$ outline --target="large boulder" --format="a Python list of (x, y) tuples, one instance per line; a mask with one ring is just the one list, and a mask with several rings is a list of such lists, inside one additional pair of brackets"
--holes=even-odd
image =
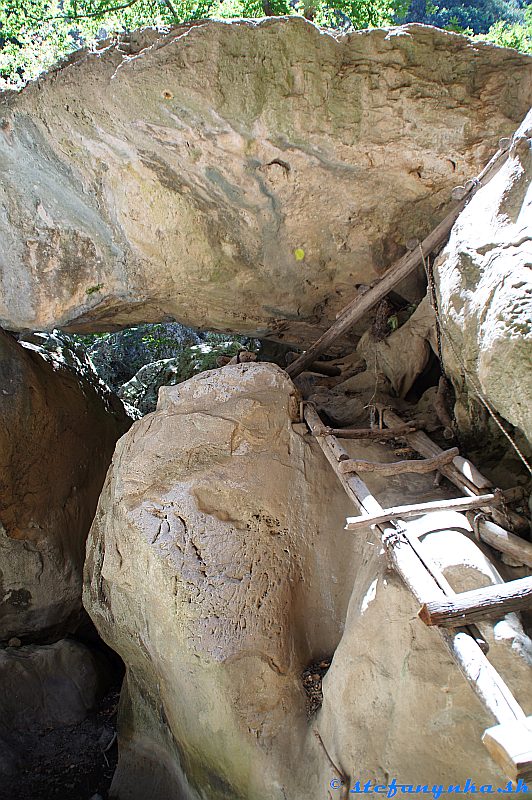
[(341, 531), (349, 503), (333, 474), (322, 468), (321, 453), (290, 426), (298, 410), (294, 387), (284, 372), (274, 365), (243, 364), (203, 373), (178, 386), (160, 389), (158, 409), (133, 425), (130, 434), (119, 441), (91, 532), (85, 572), (85, 605), (102, 636), (128, 665), (121, 714), (120, 765), (114, 784), (119, 796), (173, 797), (190, 783), (211, 799), (271, 797), (272, 786), (287, 784), (288, 766), (281, 757), (306, 730), (305, 696), (297, 678), (304, 665), (333, 651), (338, 643), (354, 577), (351, 540)]
[(120, 402), (99, 380), (88, 362), (69, 349), (62, 337), (44, 337), (45, 347), (27, 342), (23, 345), (4, 332), (0, 333), (0, 640), (18, 637), (29, 641), (54, 637), (76, 629), (81, 613), (81, 589), (85, 542), (94, 514), (98, 498), (117, 438), (126, 431), (130, 423)]
[(12, 330), (63, 327), (87, 331), (171, 319), (202, 328), (271, 335), (305, 343), (316, 338), (316, 325), (326, 327), (358, 286), (368, 284), (404, 251), (407, 240), (427, 233), (448, 209), (452, 187), (475, 174), (497, 148), (498, 138), (513, 132), (532, 102), (532, 58), (430, 27), (414, 26), (340, 34), (325, 31), (296, 17), (259, 21), (197, 22), (162, 32), (144, 30), (101, 45), (97, 52), (78, 51), (61, 67), (18, 93), (4, 93), (0, 101), (0, 207), (0, 324)]
[[(416, 604), (398, 577), (390, 573), (380, 541), (370, 533), (345, 533), (345, 515), (354, 511), (316, 442), (295, 419), (298, 408), (292, 383), (277, 366), (245, 363), (205, 373), (177, 386), (161, 388), (156, 412), (135, 423), (118, 445), (88, 541), (84, 603), (102, 636), (123, 658), (127, 669), (119, 718), (120, 759), (110, 796), (123, 799), (192, 800), (318, 800), (326, 796), (331, 779), (336, 779), (329, 757), (351, 778), (382, 779), (394, 776), (402, 782), (463, 783), (467, 777), (499, 785), (506, 782), (480, 743), (480, 734), (492, 722), (445, 652), (439, 636), (416, 619)], [(498, 578), (475, 544), (446, 520), (437, 525), (431, 550), (458, 590), (492, 582)], [(501, 632), (488, 624), (485, 634), (519, 697), (528, 704), (532, 646), (515, 619), (503, 621)], [(413, 475), (367, 481), (387, 505), (442, 495), (430, 476)], [(335, 656), (324, 682), (324, 708), (308, 720), (301, 673), (309, 666)], [(391, 451), (378, 444), (357, 445), (356, 454), (373, 460), (394, 460)], [(468, 575), (456, 574), (462, 556)], [(469, 527), (462, 515), (457, 527)]]
[(443, 349), (446, 368), (452, 378), (458, 396), (457, 417), (464, 428), (478, 423), (479, 393), (503, 417), (525, 434), (532, 446), (532, 273), (532, 112), (530, 112), (514, 136), (508, 160), (497, 175), (477, 193), (455, 223), (447, 247), (434, 266), (443, 330)]

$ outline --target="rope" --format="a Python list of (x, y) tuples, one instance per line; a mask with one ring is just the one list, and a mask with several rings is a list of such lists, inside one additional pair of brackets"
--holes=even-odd
[(475, 377), (471, 375), (455, 348), (452, 340), (441, 324), (441, 320), (438, 306), (432, 265), (429, 259), (426, 259), (420, 242), (419, 248), (428, 283), (431, 304), (435, 313), (438, 348), (438, 355), (443, 375), (447, 380), (443, 358), (442, 341), (442, 336), (450, 348), (464, 376), (470, 383), (475, 394), (510, 444), (528, 471), (532, 476), (532, 467), (515, 441), (502, 424), (488, 400), (484, 397)]

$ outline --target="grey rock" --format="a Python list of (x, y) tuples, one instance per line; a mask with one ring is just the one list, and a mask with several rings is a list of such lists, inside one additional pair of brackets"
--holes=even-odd
[(471, 201), (456, 222), (447, 246), (434, 267), (444, 334), (443, 343), (445, 365), (451, 376), (458, 396), (457, 415), (462, 428), (474, 427), (478, 422), (480, 404), (477, 392), (481, 394), (502, 417), (520, 430), (532, 445), (532, 274), (532, 139), (522, 135), (532, 124), (532, 111), (515, 135), (508, 160), (497, 175)]

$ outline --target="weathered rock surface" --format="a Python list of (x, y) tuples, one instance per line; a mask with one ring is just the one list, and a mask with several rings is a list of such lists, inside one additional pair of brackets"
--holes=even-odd
[[(352, 779), (387, 784), (395, 777), (399, 783), (445, 787), (442, 796), (453, 797), (445, 790), (449, 785), (464, 784), (468, 777), (478, 785), (506, 786), (507, 779), (490, 758), (479, 740), (483, 731), (495, 721), (487, 714), (447, 653), (436, 630), (426, 628), (417, 617), (419, 607), (395, 573), (388, 571), (377, 549), (368, 547), (367, 557), (357, 574), (343, 636), (323, 686), (324, 702), (318, 718), (318, 727), (333, 759), (342, 765)], [(410, 522), (411, 530), (420, 534), (423, 545), (456, 591), (465, 591), (500, 582), (500, 576), (467, 533), (471, 529), (463, 516), (454, 512), (425, 516)], [(489, 659), (505, 678), (526, 713), (531, 714), (532, 644), (515, 615), (510, 614), (494, 623), (481, 623), (480, 628), (490, 648)], [(424, 479), (414, 488), (429, 487), (431, 481)], [(322, 769), (322, 785), (327, 781), (327, 773)]]
[(532, 101), (532, 58), (432, 28), (417, 25), (334, 36), (297, 17), (262, 21), (206, 22), (180, 26), (166, 33), (143, 31), (93, 53), (79, 52), (62, 67), (17, 94), (3, 94), (0, 103), (0, 169), (2, 173), (0, 229), (0, 323), (11, 330), (63, 328), (94, 330), (173, 318), (192, 326), (278, 336), (305, 343), (315, 338), (315, 325), (326, 326), (359, 285), (369, 283), (404, 251), (407, 239), (426, 233), (444, 215), (453, 186), (474, 175), (496, 148), (499, 137), (510, 134), (521, 121)]
[[(447, 655), (436, 633), (417, 621), (415, 604), (399, 580), (390, 573), (376, 538), (344, 533), (344, 515), (353, 509), (314, 440), (290, 424), (294, 388), (280, 368), (264, 364), (243, 364), (205, 373), (178, 386), (161, 389), (157, 411), (136, 423), (118, 445), (88, 541), (84, 602), (103, 637), (125, 660), (127, 672), (119, 723), (120, 759), (111, 796), (136, 800), (145, 797), (222, 800), (318, 800), (325, 796), (334, 773), (313, 732), (317, 727), (331, 756), (352, 779), (393, 778), (405, 783), (463, 782), (467, 777), (501, 786), (506, 782), (480, 743), (480, 734), (491, 722)], [(468, 526), (461, 515), (437, 524), (431, 549), (457, 590), (493, 582), (497, 578), (476, 546), (453, 529)], [(515, 619), (505, 620), (499, 631), (486, 625), (496, 662), (510, 668), (512, 685), (525, 705), (529, 703), (530, 643)], [(439, 497), (431, 475), (368, 480), (386, 504)], [(324, 685), (324, 707), (308, 722), (300, 677), (304, 666), (336, 652)], [(358, 445), (357, 456), (393, 461), (393, 454), (378, 444)], [(457, 571), (458, 553), (467, 567)]]
[(85, 542), (116, 440), (130, 425), (120, 402), (104, 386), (93, 371), (76, 372), (67, 365), (82, 367), (82, 363), (59, 336), (48, 345), (52, 351), (28, 342), (21, 346), (10, 334), (0, 334), (0, 641), (16, 636), (24, 640), (57, 636), (75, 629), (81, 610), (81, 589)]
[(82, 720), (103, 694), (109, 682), (104, 673), (110, 669), (106, 659), (79, 642), (64, 639), (48, 645), (30, 645), (17, 648), (0, 649), (0, 683), (2, 690), (0, 697), (0, 774), (8, 775), (15, 774), (24, 762), (24, 749), (30, 743), (32, 738), (45, 730), (74, 724)]
[(532, 242), (532, 112), (530, 112), (514, 137), (508, 161), (494, 179), (475, 196), (457, 220), (446, 248), (435, 268), (444, 332), (443, 345), (446, 366), (452, 377), (458, 397), (457, 415), (463, 428), (474, 422), (479, 405), (475, 390), (480, 391), (501, 415), (524, 433), (532, 444)]
[[(305, 696), (296, 679), (304, 664), (333, 651), (339, 641), (353, 579), (352, 542), (341, 530), (349, 502), (332, 475), (319, 468), (320, 454), (291, 429), (290, 416), (296, 409), (293, 384), (275, 365), (242, 364), (204, 373), (178, 386), (161, 388), (158, 410), (134, 424), (130, 434), (119, 442), (93, 525), (87, 556), (85, 605), (105, 640), (123, 657), (128, 668), (121, 726), (121, 765), (115, 781), (118, 792), (146, 791), (146, 796), (171, 797), (189, 781), (212, 798), (279, 796), (272, 786), (288, 782), (279, 754), (306, 731)], [(321, 519), (320, 509), (327, 506), (327, 519)], [(184, 796), (196, 796), (192, 790), (183, 788)]]

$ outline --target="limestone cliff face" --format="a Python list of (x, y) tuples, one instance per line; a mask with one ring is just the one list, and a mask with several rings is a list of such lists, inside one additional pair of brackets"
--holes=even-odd
[(478, 390), (504, 418), (521, 430), (532, 444), (532, 219), (532, 111), (514, 135), (508, 161), (494, 179), (476, 195), (457, 220), (446, 249), (436, 264), (435, 273), (439, 294), (444, 332), (443, 346), (446, 366), (453, 378), (459, 400), (457, 410), (462, 427), (468, 426), (475, 417), (472, 407), (479, 407)]
[(119, 400), (102, 389), (95, 374), (83, 376), (68, 367), (59, 350), (53, 354), (34, 344), (23, 346), (4, 332), (0, 333), (0, 642), (16, 636), (29, 641), (55, 638), (76, 629), (81, 612), (81, 588), (85, 541), (116, 440), (130, 425)]
[(71, 326), (78, 330), (100, 330), (114, 326), (173, 318), (192, 326), (276, 335), (305, 343), (316, 337), (315, 325), (326, 326), (359, 285), (369, 283), (403, 252), (407, 239), (426, 233), (445, 211), (452, 187), (475, 174), (496, 148), (499, 137), (513, 132), (532, 101), (532, 59), (433, 28), (417, 26), (333, 36), (298, 18), (231, 23), (203, 22), (162, 33), (143, 31), (91, 54), (83, 51), (18, 95), (6, 94), (0, 99), (0, 240), (0, 324), (12, 330)]
[[(442, 647), (439, 637), (417, 620), (415, 603), (398, 577), (389, 571), (381, 543), (369, 532), (354, 535), (344, 531), (345, 516), (354, 510), (315, 440), (294, 420), (294, 388), (286, 374), (271, 364), (242, 364), (205, 373), (177, 386), (161, 389), (157, 410), (136, 423), (118, 444), (88, 541), (84, 603), (102, 636), (122, 656), (127, 668), (119, 722), (120, 760), (110, 795), (117, 798), (171, 800), (322, 800), (335, 774), (313, 731), (318, 730), (332, 758), (353, 779), (415, 783), (459, 783), (467, 779), (503, 786), (506, 782), (480, 744), (480, 733), (492, 723)], [(495, 581), (496, 574), (476, 545), (462, 534), (469, 524), (461, 514), (419, 519), (419, 535), (435, 530), (427, 546), (458, 592)], [(513, 614), (498, 623), (482, 625), (495, 664), (511, 677), (512, 687), (529, 714), (532, 647)], [(370, 485), (388, 505), (443, 496), (430, 476), (408, 475), (385, 479), (374, 477)], [(304, 666), (335, 653), (324, 683), (324, 706), (315, 718), (307, 721), (301, 673)], [(375, 460), (394, 459), (390, 451), (377, 444), (359, 445), (355, 455)]]

